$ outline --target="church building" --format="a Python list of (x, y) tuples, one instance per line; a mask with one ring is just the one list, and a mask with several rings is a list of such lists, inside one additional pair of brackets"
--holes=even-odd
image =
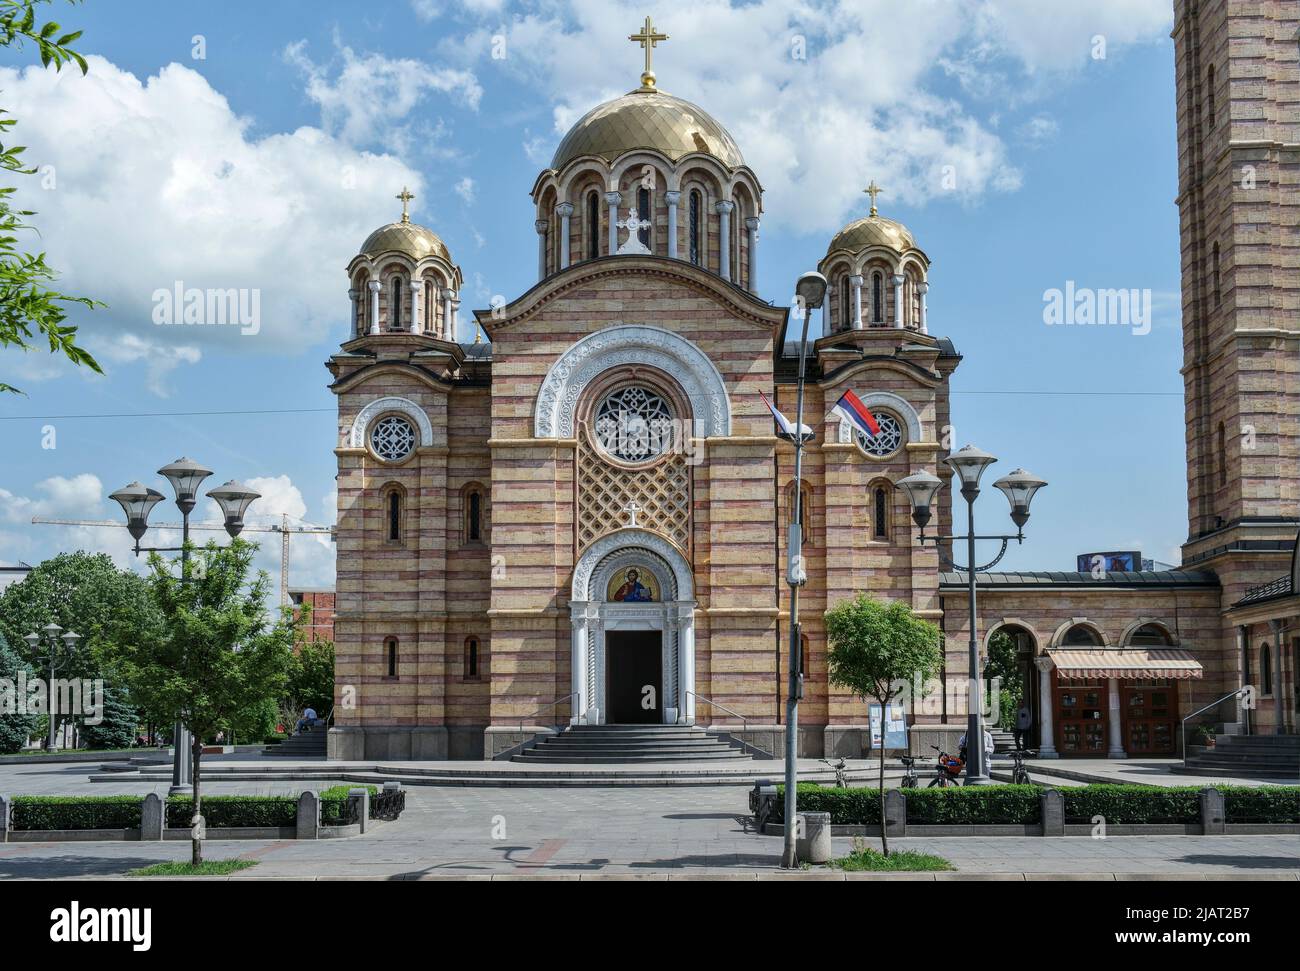
[[(904, 602), (945, 631), (944, 691), (908, 713), (911, 723), (941, 732), (965, 729), (967, 584), (945, 549), (919, 543), (901, 478), (924, 471), (944, 479), (932, 528), (952, 532), (950, 380), (963, 359), (941, 320), (929, 319), (930, 257), (906, 226), (879, 213), (873, 182), (870, 212), (830, 237), (817, 267), (829, 282), (822, 334), (810, 345), (804, 419), (814, 430), (797, 484), (792, 445), (777, 437), (763, 396), (793, 416), (801, 317), (756, 293), (764, 187), (731, 134), (702, 108), (659, 89), (650, 57), (662, 35), (648, 21), (634, 39), (645, 49), (645, 70), (635, 90), (589, 110), (570, 130), (531, 188), (538, 282), (502, 306), (472, 311), (476, 341), (460, 341), (462, 271), (439, 236), (407, 215), (374, 231), (348, 266), (352, 312), (346, 340), (328, 363), (338, 404), (336, 703), (331, 759), (479, 759), (508, 755), (556, 726), (651, 722), (713, 727), (770, 754), (783, 751), (790, 606), (783, 565), (796, 490), (801, 490), (803, 548), (801, 756), (864, 754), (867, 708), (827, 679), (824, 611), (857, 591)], [(1294, 275), (1299, 94), (1294, 4), (1178, 1), (1176, 43), (1188, 426), (1189, 537), (1181, 570), (978, 574), (978, 630), (984, 646), (997, 630), (1016, 638), (1043, 756), (1175, 755), (1182, 718), (1269, 673), (1252, 712), (1230, 699), (1210, 711), (1225, 732), (1295, 732), (1300, 579), (1292, 562), (1297, 527), (1300, 286)], [(830, 412), (843, 392), (857, 393), (880, 430), (866, 436)], [(1270, 72), (1268, 112), (1247, 87), (1260, 69)], [(1241, 165), (1253, 165), (1261, 188), (1251, 195), (1233, 185)], [(1243, 451), (1236, 428), (1253, 422), (1260, 447)]]

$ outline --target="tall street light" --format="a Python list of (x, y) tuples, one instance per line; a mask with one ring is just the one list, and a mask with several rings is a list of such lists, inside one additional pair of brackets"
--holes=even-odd
[(794, 505), (788, 536), (787, 582), (791, 591), (789, 683), (786, 705), (784, 843), (782, 867), (790, 870), (798, 867), (796, 833), (798, 704), (803, 692), (803, 673), (801, 669), (801, 633), (799, 621), (799, 589), (808, 580), (801, 550), (802, 543), (801, 474), (804, 443), (812, 434), (802, 423), (809, 325), (813, 310), (822, 306), (828, 284), (826, 278), (818, 272), (806, 272), (799, 278), (795, 290), (803, 318), (799, 355), (794, 443), (795, 453), (794, 476)]
[[(44, 642), (49, 652), (48, 665), (49, 675), (47, 683), (47, 716), (48, 722), (47, 751), (53, 752), (55, 747), (57, 704), (58, 695), (55, 689), (55, 674), (62, 661), (70, 658), (81, 636), (70, 630), (66, 631), (58, 624), (53, 621), (41, 628), (40, 633), (32, 632), (23, 638), (32, 650), (34, 658)], [(61, 639), (66, 649), (66, 654), (64, 658), (59, 657), (59, 643)]]
[[(967, 566), (963, 567), (943, 557), (956, 571), (966, 573), (968, 588), (968, 650), (969, 696), (968, 703), (966, 785), (981, 785), (990, 783), (983, 748), (981, 675), (976, 624), (976, 575), (991, 569), (1005, 554), (1009, 541), (1024, 542), (1023, 529), (1029, 518), (1031, 502), (1036, 492), (1048, 483), (1020, 468), (993, 483), (1007, 498), (1011, 507), (1010, 514), (1018, 533), (1011, 535), (976, 535), (973, 505), (980, 492), (979, 483), (986, 468), (997, 461), (995, 457), (968, 444), (944, 460), (957, 473), (968, 509), (968, 529), (965, 535), (925, 535), (925, 528), (931, 518), (931, 504), (943, 481), (928, 472), (919, 472), (897, 482), (907, 493), (913, 509), (912, 517), (919, 529), (919, 538), (923, 545), (928, 538), (936, 545), (963, 540), (967, 543)], [(975, 566), (975, 544), (977, 540), (1001, 540), (1001, 550), (993, 560), (981, 566)]]
[[(197, 503), (200, 486), (213, 472), (186, 457), (182, 457), (157, 471), (169, 481), (175, 494), (175, 502), (182, 515), (182, 547), (143, 547), (139, 544), (148, 530), (148, 517), (153, 508), (165, 498), (162, 493), (134, 482), (110, 495), (122, 508), (126, 516), (128, 531), (135, 541), (134, 551), (137, 556), (142, 552), (181, 552), (181, 583), (188, 583), (190, 553), (189, 518)], [(237, 537), (244, 527), (244, 516), (251, 503), (261, 495), (244, 485), (232, 480), (206, 493), (220, 506), (226, 530), (232, 538)], [(188, 732), (179, 721), (174, 726), (173, 736), (174, 744), (172, 794), (190, 792), (192, 784), (192, 757)]]

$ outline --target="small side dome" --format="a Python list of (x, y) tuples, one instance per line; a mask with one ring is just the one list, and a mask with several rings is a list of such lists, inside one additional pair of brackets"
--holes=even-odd
[(409, 219), (408, 204), (415, 197), (405, 188), (397, 198), (403, 202), (403, 212), (400, 220), (381, 227), (370, 234), (362, 245), (360, 255), (373, 259), (385, 253), (399, 253), (417, 261), (432, 254), (452, 263), (450, 251), (442, 240), (432, 230), (414, 223)]
[(833, 237), (827, 250), (828, 254), (841, 249), (856, 253), (870, 246), (884, 246), (899, 253), (917, 248), (914, 238), (908, 229), (899, 222), (876, 215), (869, 215), (847, 225)]

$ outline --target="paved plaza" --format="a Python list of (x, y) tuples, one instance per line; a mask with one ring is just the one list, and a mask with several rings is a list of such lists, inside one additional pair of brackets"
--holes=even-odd
[[(778, 872), (781, 838), (754, 834), (748, 826), (747, 791), (736, 786), (550, 789), (459, 787), (408, 788), (407, 809), (399, 821), (379, 825), (363, 837), (313, 841), (209, 841), (206, 856), (258, 859), (259, 865), (231, 879), (300, 878), (411, 879), (452, 875), (495, 878), (515, 876), (586, 877), (603, 875), (768, 877)], [(1297, 879), (1300, 872), (1300, 839), (1294, 836), (1167, 837), (1088, 838), (992, 837), (900, 839), (890, 845), (934, 852), (954, 862), (960, 877), (1003, 874), (1031, 880), (1035, 874), (1149, 877), (1213, 877)], [(188, 844), (123, 842), (66, 843), (0, 845), (0, 879), (112, 877), (150, 863), (188, 858)], [(87, 766), (0, 766), (0, 793), (53, 794), (92, 791), (95, 795), (165, 793), (165, 783), (86, 784)], [(285, 794), (328, 785), (328, 781), (213, 783), (207, 793)], [(849, 838), (834, 840), (836, 855), (849, 851)]]

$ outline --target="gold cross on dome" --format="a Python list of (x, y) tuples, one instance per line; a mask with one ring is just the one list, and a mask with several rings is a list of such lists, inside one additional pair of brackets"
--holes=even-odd
[(669, 39), (668, 35), (656, 32), (651, 17), (647, 16), (641, 32), (636, 34), (629, 35), (628, 40), (638, 42), (645, 52), (645, 66), (641, 79), (643, 88), (654, 88), (656, 79), (652, 67), (652, 60), (653, 50), (659, 41), (665, 41)]
[(408, 208), (409, 202), (415, 198), (414, 194), (410, 193), (407, 187), (404, 186), (401, 192), (395, 197), (403, 203), (402, 222), (409, 223), (409, 213)]
[(883, 190), (875, 183), (873, 178), (869, 186), (863, 191), (871, 197), (871, 203), (870, 216), (874, 217), (878, 215), (876, 203), (876, 198)]

